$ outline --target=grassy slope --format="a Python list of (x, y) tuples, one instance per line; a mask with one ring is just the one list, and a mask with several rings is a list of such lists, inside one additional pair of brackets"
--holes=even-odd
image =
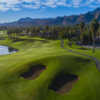
[[(61, 49), (59, 45), (59, 41), (50, 41), (47, 43), (40, 42), (40, 41), (38, 38), (39, 41), (24, 41), (12, 43), (13, 42), (8, 40), (4, 41), (0, 41), (0, 44), (6, 45), (10, 45), (14, 47), (19, 49), (19, 52), (16, 53), (11, 55), (4, 56), (0, 56), (0, 100), (90, 100), (98, 100), (100, 97), (99, 92), (100, 94), (100, 74), (97, 70), (95, 65), (92, 61), (88, 62), (87, 63), (87, 58), (67, 52), (66, 50)], [(48, 87), (52, 81), (52, 80), (59, 71), (64, 71), (72, 73), (78, 75), (80, 79), (79, 80), (75, 85), (71, 91), (67, 94), (62, 95), (58, 94), (53, 91), (48, 89)], [(31, 64), (35, 64), (33, 63), (42, 63), (47, 66), (47, 69), (35, 80), (26, 80), (21, 77), (20, 78), (20, 73), (27, 69)]]

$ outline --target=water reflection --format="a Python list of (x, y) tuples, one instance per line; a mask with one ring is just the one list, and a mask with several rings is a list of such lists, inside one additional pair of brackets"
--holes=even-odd
[(0, 46), (0, 55), (12, 54), (13, 53), (17, 52), (17, 50), (11, 47), (5, 46)]

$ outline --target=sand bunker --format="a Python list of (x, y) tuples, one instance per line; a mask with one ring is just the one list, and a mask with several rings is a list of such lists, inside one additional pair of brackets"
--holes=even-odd
[(61, 94), (69, 92), (72, 88), (74, 83), (78, 80), (78, 76), (70, 74), (68, 74), (60, 73), (60, 74), (56, 76), (53, 80), (53, 81), (49, 87), (49, 89), (51, 89), (56, 92)]
[(47, 68), (45, 66), (41, 64), (37, 64), (37, 65), (32, 66), (30, 69), (25, 72), (21, 74), (21, 77), (24, 77), (26, 79), (34, 79), (40, 76), (40, 74)]

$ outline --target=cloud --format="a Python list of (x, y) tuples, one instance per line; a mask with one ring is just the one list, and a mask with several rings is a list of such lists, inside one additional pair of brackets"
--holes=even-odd
[(82, 1), (83, 0), (72, 0), (72, 5), (75, 7), (79, 7)]
[(47, 7), (49, 7), (54, 8), (59, 6), (72, 7), (86, 7), (84, 6), (93, 7), (99, 7), (100, 5), (100, 0), (0, 0), (0, 11), (15, 10), (13, 11), (19, 10), (23, 8), (38, 9), (44, 7), (42, 8)]

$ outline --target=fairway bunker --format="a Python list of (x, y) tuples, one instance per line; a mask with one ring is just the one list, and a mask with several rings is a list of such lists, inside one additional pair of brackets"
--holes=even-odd
[(40, 74), (47, 68), (43, 65), (41, 64), (38, 64), (34, 65), (29, 69), (25, 72), (21, 74), (21, 78), (22, 76), (23, 78), (32, 80), (40, 76)]
[(50, 86), (49, 85), (49, 89), (50, 89), (56, 92), (61, 94), (68, 93), (72, 88), (74, 83), (78, 80), (78, 76), (70, 74), (66, 74), (62, 73), (58, 75), (53, 79), (53, 80)]

